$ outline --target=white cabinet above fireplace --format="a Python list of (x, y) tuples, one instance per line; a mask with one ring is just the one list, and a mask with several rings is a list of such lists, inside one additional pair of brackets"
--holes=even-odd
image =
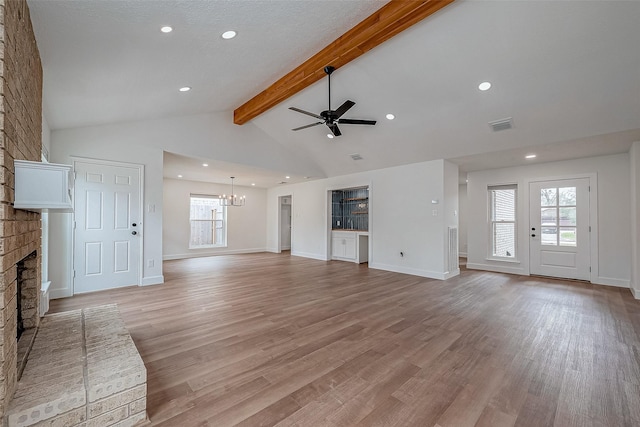
[(15, 172), (15, 192), (14, 209), (20, 209), (38, 211), (45, 209), (67, 212), (72, 212), (73, 173), (72, 166), (68, 165), (27, 161), (19, 160), (14, 160)]

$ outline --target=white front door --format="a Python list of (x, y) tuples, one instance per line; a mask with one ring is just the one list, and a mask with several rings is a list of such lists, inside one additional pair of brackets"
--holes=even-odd
[(589, 178), (580, 178), (552, 181), (534, 182), (530, 183), (530, 274), (585, 280), (590, 280), (590, 255)]
[(140, 196), (141, 168), (88, 162), (76, 161), (74, 166), (76, 174), (75, 190), (74, 289), (74, 293), (82, 293), (139, 284), (141, 233), (142, 229)]

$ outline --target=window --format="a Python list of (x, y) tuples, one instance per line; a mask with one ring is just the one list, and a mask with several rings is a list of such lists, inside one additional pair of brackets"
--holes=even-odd
[(208, 195), (197, 195), (191, 194), (190, 201), (190, 237), (189, 248), (196, 248), (226, 246), (226, 207), (221, 205), (218, 196)]
[(491, 223), (490, 228), (492, 246), (491, 249), (493, 257), (510, 258), (515, 259), (516, 249), (516, 210), (517, 190), (516, 185), (506, 185), (489, 187), (490, 207), (490, 219)]
[(577, 206), (576, 187), (552, 187), (541, 189), (541, 244), (545, 246), (571, 246), (575, 247), (577, 244)]

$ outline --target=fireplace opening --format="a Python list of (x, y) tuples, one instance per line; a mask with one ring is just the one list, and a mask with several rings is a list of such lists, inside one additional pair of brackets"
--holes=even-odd
[(35, 327), (35, 321), (37, 314), (37, 294), (39, 290), (39, 285), (37, 277), (37, 250), (25, 257), (16, 264), (17, 272), (16, 297), (17, 313), (16, 311), (17, 336), (18, 341), (26, 329)]
[(17, 306), (17, 340), (19, 340), (25, 330), (22, 315), (22, 294), (20, 282), (19, 277), (20, 279), (20, 262), (18, 265), (18, 273), (17, 294), (16, 298)]

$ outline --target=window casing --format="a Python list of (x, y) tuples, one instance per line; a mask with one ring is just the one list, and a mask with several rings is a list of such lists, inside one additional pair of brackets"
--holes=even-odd
[(517, 238), (517, 223), (516, 219), (517, 189), (517, 185), (502, 185), (488, 187), (490, 206), (490, 225), (491, 257), (508, 259), (512, 260), (516, 259)]
[(199, 248), (226, 247), (227, 243), (226, 207), (221, 205), (218, 195), (210, 195), (190, 194), (190, 232), (189, 249)]

